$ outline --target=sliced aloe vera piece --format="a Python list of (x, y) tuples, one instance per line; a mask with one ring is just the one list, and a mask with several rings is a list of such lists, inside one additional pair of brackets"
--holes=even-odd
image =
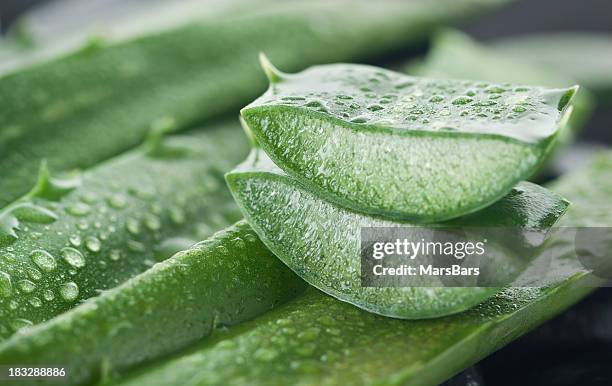
[(237, 124), (232, 123), (192, 136), (162, 138), (156, 135), (142, 148), (122, 155), (70, 179), (58, 180), (43, 172), (38, 183), (31, 193), (0, 211), (0, 276), (2, 280), (0, 295), (0, 339), (8, 337), (20, 328), (45, 321), (73, 307), (82, 301), (98, 294), (100, 290), (108, 289), (149, 268), (156, 262), (192, 243), (212, 234), (213, 230), (230, 224), (240, 218), (240, 214), (224, 184), (223, 173), (230, 169), (241, 155), (246, 153), (248, 145)]
[(242, 118), (262, 148), (285, 171), (316, 190), (328, 199), (357, 211), (422, 222), (440, 221), (468, 214), (491, 204), (508, 193), (513, 186), (533, 173), (547, 154), (566, 118), (566, 108), (577, 88), (545, 89), (534, 87), (501, 85), (484, 82), (416, 78), (370, 66), (339, 64), (313, 67), (299, 74), (281, 74), (263, 57), (262, 64), (271, 82), (268, 92), (241, 111)]
[(143, 273), (48, 322), (21, 332), (0, 345), (0, 364), (41, 365), (56, 363), (68, 368), (68, 378), (61, 381), (65, 385), (80, 384), (106, 378), (134, 365), (173, 352), (210, 334), (214, 331), (254, 317), (294, 297), (305, 289), (306, 284), (288, 269), (264, 246), (246, 223), (241, 222), (151, 268)]
[[(433, 7), (425, 1), (405, 2), (390, 0), (375, 4), (365, 1), (319, 1), (283, 2), (243, 15), (174, 24), (170, 28), (117, 42), (96, 38), (90, 39), (80, 48), (60, 57), (0, 75), (0, 171), (3, 177), (0, 192), (0, 207), (23, 195), (32, 184), (40, 158), (46, 158), (54, 171), (90, 167), (140, 143), (151, 125), (162, 117), (172, 117), (177, 131), (242, 107), (264, 89), (265, 81), (257, 68), (257, 51), (264, 50), (289, 69), (296, 70), (313, 63), (371, 57), (423, 40), (439, 23), (479, 11), (483, 7), (480, 0), (444, 0), (445, 7)], [(490, 6), (502, 4), (502, 0), (485, 2)]]
[(581, 32), (565, 32), (547, 33), (509, 38), (494, 42), (489, 46), (499, 53), (527, 59), (536, 63), (540, 63), (548, 69), (561, 73), (570, 78), (575, 79), (582, 85), (593, 91), (603, 99), (612, 100), (612, 94), (612, 48), (612, 34)]
[[(276, 384), (323, 385), (369, 385), (373, 384), (433, 386), (476, 362), (566, 309), (593, 289), (593, 280), (576, 260), (571, 241), (552, 239), (550, 247), (560, 246), (564, 251), (552, 260), (549, 269), (552, 278), (544, 288), (514, 288), (505, 290), (473, 309), (457, 315), (431, 320), (407, 321), (379, 317), (342, 303), (315, 291), (309, 291), (299, 298), (255, 320), (225, 331), (219, 331), (208, 340), (174, 358), (153, 364), (135, 372), (118, 384), (122, 386), (146, 386), (187, 384), (206, 386), (247, 383), (252, 386)], [(609, 197), (612, 193), (612, 153), (608, 152), (590, 166), (549, 186), (574, 202), (561, 222), (565, 226), (610, 226), (612, 222)]]
[[(442, 283), (425, 288), (414, 285), (406, 287), (364, 287), (361, 282), (360, 231), (362, 227), (387, 227), (408, 226), (412, 224), (381, 219), (353, 212), (326, 201), (277, 168), (261, 151), (255, 150), (243, 165), (226, 176), (231, 190), (246, 218), (267, 246), (286, 264), (310, 284), (337, 298), (378, 314), (401, 318), (430, 318), (459, 312), (472, 307), (497, 292), (496, 288), (479, 287), (445, 288)], [(455, 227), (466, 226), (525, 228), (536, 230), (551, 227), (564, 212), (568, 203), (557, 195), (534, 184), (522, 183), (513, 192), (488, 208), (473, 215), (448, 223)], [(515, 267), (509, 260), (504, 265)]]

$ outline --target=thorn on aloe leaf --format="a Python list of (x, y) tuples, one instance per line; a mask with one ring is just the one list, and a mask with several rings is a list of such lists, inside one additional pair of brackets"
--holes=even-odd
[(175, 146), (170, 146), (165, 139), (167, 135), (175, 131), (177, 128), (176, 120), (172, 117), (168, 116), (164, 116), (155, 120), (151, 125), (149, 132), (143, 144), (146, 154), (152, 157), (159, 158), (179, 158), (185, 156), (188, 151), (184, 148)]
[(256, 148), (259, 147), (257, 141), (250, 128), (242, 116), (240, 114), (239, 119), (240, 123), (243, 130), (248, 138), (252, 148)]
[(29, 198), (38, 198), (53, 201), (57, 201), (80, 185), (81, 181), (79, 175), (76, 174), (67, 178), (53, 178), (50, 174), (46, 160), (42, 160), (39, 169), (38, 179), (31, 191), (25, 196)]
[(264, 53), (260, 52), (259, 55), (259, 61), (262, 68), (271, 85), (272, 84), (278, 83), (284, 79), (287, 75), (276, 68), (267, 57)]

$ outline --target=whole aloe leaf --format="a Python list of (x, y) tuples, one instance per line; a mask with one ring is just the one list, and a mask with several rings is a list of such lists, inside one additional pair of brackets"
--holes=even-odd
[[(255, 150), (243, 165), (226, 176), (230, 188), (245, 217), (267, 246), (286, 264), (310, 284), (333, 296), (367, 310), (383, 315), (409, 319), (437, 317), (463, 311), (481, 302), (500, 289), (481, 287), (444, 288), (443, 283), (421, 287), (416, 284), (408, 287), (367, 287), (362, 285), (360, 231), (364, 227), (387, 227), (408, 226), (412, 224), (381, 219), (353, 212), (328, 202), (281, 171), (260, 151)], [(455, 220), (447, 226), (467, 226), (525, 228), (532, 230), (541, 230), (552, 226), (565, 211), (568, 203), (559, 196), (534, 184), (524, 183), (515, 187), (513, 192), (489, 207), (473, 215)], [(522, 269), (507, 256), (505, 261), (497, 262), (498, 266), (504, 266), (507, 272), (516, 270), (517, 275)]]
[(570, 78), (575, 79), (587, 88), (593, 91), (603, 100), (612, 101), (612, 74), (610, 70), (612, 66), (612, 34), (595, 33), (587, 32), (565, 32), (547, 33), (509, 38), (494, 42), (489, 46), (501, 54), (517, 57), (524, 58), (542, 65), (546, 68), (561, 73)]
[(327, 199), (361, 212), (422, 222), (440, 221), (464, 215), (486, 207), (507, 194), (514, 185), (532, 174), (546, 156), (559, 131), (567, 119), (566, 108), (577, 88), (545, 89), (534, 87), (493, 84), (485, 82), (415, 78), (376, 67), (344, 64), (316, 66), (298, 74), (281, 74), (263, 58), (262, 63), (271, 83), (267, 92), (241, 111), (241, 116), (261, 147), (285, 171), (316, 190)]
[[(259, 385), (280, 384), (313, 385), (369, 385), (376, 384), (433, 386), (474, 363), (567, 308), (592, 290), (596, 282), (576, 260), (572, 245), (563, 239), (552, 240), (551, 248), (559, 247), (562, 251), (551, 262), (549, 269), (552, 278), (544, 288), (513, 288), (505, 290), (472, 310), (449, 317), (427, 320), (410, 321), (385, 318), (362, 311), (312, 290), (295, 300), (255, 320), (225, 331), (220, 331), (210, 339), (176, 357), (144, 367), (118, 383), (122, 386), (189, 385), (203, 386), (237, 384)], [(551, 185), (552, 189), (572, 199), (573, 203), (562, 223), (566, 226), (611, 226), (609, 197), (612, 193), (612, 185), (608, 183), (593, 184), (593, 181), (612, 181), (612, 152), (604, 153), (590, 166)]]
[(254, 317), (294, 297), (305, 289), (306, 285), (285, 266), (262, 244), (248, 225), (241, 222), (155, 266), (118, 287), (108, 290), (60, 316), (38, 326), (22, 331), (0, 345), (0, 364), (40, 365), (59, 364), (68, 368), (68, 378), (61, 380), (64, 385), (78, 384), (106, 378), (142, 362), (160, 357), (195, 342), (217, 330)]
[(281, 64), (292, 70), (318, 62), (371, 57), (421, 40), (437, 25), (448, 20), (471, 14), (486, 5), (495, 6), (504, 1), (444, 0), (445, 6), (430, 6), (427, 1), (406, 2), (390, 0), (375, 5), (365, 0), (354, 1), (307, 1), (276, 7), (271, 7), (246, 15), (182, 24), (170, 29), (117, 43), (106, 44), (98, 39), (91, 40), (81, 49), (59, 58), (5, 74), (0, 79), (0, 170), (3, 175), (0, 192), (0, 207), (26, 193), (33, 180), (40, 158), (46, 158), (54, 171), (90, 167), (139, 143), (153, 122), (165, 116), (173, 118), (177, 131), (244, 105), (266, 86), (256, 67), (256, 53), (264, 49)]
[(6, 338), (20, 328), (47, 320), (73, 307), (83, 300), (98, 294), (100, 290), (108, 289), (149, 268), (157, 261), (171, 254), (212, 233), (212, 229), (227, 226), (241, 217), (224, 185), (222, 176), (246, 151), (248, 145), (237, 125), (227, 124), (198, 135), (164, 139), (154, 134), (145, 146), (111, 160), (68, 180), (53, 179), (43, 172), (38, 183), (31, 193), (0, 211), (0, 312), (0, 338)]

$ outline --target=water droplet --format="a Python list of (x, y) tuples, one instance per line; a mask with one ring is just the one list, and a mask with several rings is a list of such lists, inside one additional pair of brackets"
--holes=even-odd
[(42, 273), (38, 270), (34, 268), (30, 267), (27, 269), (28, 277), (29, 277), (33, 280), (36, 281), (40, 280), (42, 277)]
[(78, 247), (81, 245), (82, 241), (80, 235), (76, 234), (74, 234), (70, 236), (69, 240), (70, 244), (74, 246), (74, 247)]
[(126, 229), (127, 229), (129, 233), (136, 235), (140, 233), (140, 223), (137, 219), (129, 217), (126, 221)]
[(86, 204), (81, 202), (78, 202), (66, 208), (66, 212), (71, 215), (76, 216), (84, 216), (88, 215), (91, 211), (91, 207), (90, 206)]
[(86, 203), (91, 204), (95, 202), (97, 198), (96, 194), (92, 192), (86, 192), (80, 197), (81, 201), (82, 201)]
[(29, 303), (34, 307), (37, 308), (41, 306), (42, 305), (42, 301), (37, 297), (33, 297), (29, 299)]
[(272, 349), (266, 348), (259, 348), (259, 349), (255, 351), (253, 355), (256, 360), (258, 360), (266, 362), (274, 360), (279, 354), (278, 353), (278, 352)]
[(375, 104), (367, 107), (367, 109), (374, 112), (377, 111), (383, 110), (384, 108), (383, 106), (376, 104)]
[(304, 330), (298, 334), (298, 338), (307, 341), (312, 341), (316, 339), (320, 332), (319, 328), (313, 327)]
[(437, 103), (441, 102), (445, 99), (444, 96), (440, 95), (434, 95), (428, 100), (433, 103)]
[(116, 209), (120, 209), (124, 208), (127, 204), (127, 200), (125, 196), (122, 195), (117, 193), (110, 196), (107, 199), (108, 204), (112, 207)]
[(55, 259), (51, 254), (46, 251), (42, 250), (33, 250), (30, 255), (31, 260), (43, 271), (49, 272), (56, 268), (56, 263)]
[(474, 100), (473, 99), (466, 96), (461, 96), (454, 99), (453, 99), (451, 103), (455, 105), (465, 105), (470, 103)]
[(113, 261), (117, 261), (120, 260), (121, 256), (121, 251), (117, 249), (114, 249), (109, 252), (109, 259)]
[(485, 107), (490, 106), (497, 105), (497, 102), (493, 100), (483, 100), (485, 101), (480, 101), (475, 103), (474, 106)]
[(1, 271), (0, 272), (0, 296), (5, 297), (7, 297), (11, 295), (13, 290), (12, 285), (11, 278), (9, 274), (5, 272)]
[(162, 213), (162, 209), (163, 209), (160, 203), (156, 202), (155, 202), (150, 205), (151, 210), (153, 213), (158, 215)]
[(155, 196), (155, 190), (152, 188), (147, 188), (139, 187), (137, 188), (130, 188), (128, 191), (130, 194), (140, 199), (144, 200), (148, 200)]
[(2, 256), (2, 258), (3, 260), (9, 263), (14, 263), (16, 260), (16, 256), (12, 253), (7, 253)]
[(96, 253), (94, 252), (99, 252), (101, 248), (101, 241), (97, 238), (93, 236), (90, 236), (85, 239), (85, 247), (90, 251)]
[(521, 113), (526, 111), (526, 109), (525, 107), (520, 105), (517, 105), (513, 107), (512, 111), (516, 112), (517, 113)]
[(366, 123), (368, 121), (367, 118), (359, 116), (360, 117), (356, 117), (350, 120), (350, 122), (359, 124), (364, 123)]
[(152, 231), (156, 231), (160, 229), (161, 227), (161, 220), (157, 216), (150, 214), (146, 214), (143, 220), (145, 225), (148, 229)]
[(169, 211), (170, 213), (170, 219), (176, 224), (181, 224), (185, 222), (185, 213), (182, 208), (181, 208), (177, 206), (172, 206)]
[(316, 101), (311, 101), (305, 104), (306, 107), (317, 108), (322, 107), (322, 103), (319, 101), (314, 100)]
[(146, 251), (146, 247), (140, 242), (133, 240), (128, 240), (127, 245), (128, 249), (134, 252), (142, 252)]
[(18, 281), (17, 285), (20, 291), (25, 293), (29, 293), (33, 292), (36, 288), (36, 285), (32, 281), (23, 279), (25, 280)]
[(48, 289), (43, 292), (43, 298), (47, 301), (52, 301), (55, 297), (55, 296), (52, 290)]
[(66, 247), (61, 250), (61, 256), (67, 263), (73, 267), (77, 268), (81, 268), (85, 266), (85, 259), (81, 252), (73, 248), (69, 247)]
[(493, 86), (487, 89), (484, 91), (488, 93), (499, 94), (503, 93), (508, 90), (498, 86)]
[(79, 293), (79, 289), (76, 283), (72, 282), (69, 282), (62, 284), (59, 289), (59, 292), (62, 298), (66, 301), (73, 301), (77, 298)]
[(80, 230), (87, 230), (89, 228), (89, 224), (88, 222), (84, 220), (79, 220), (81, 221), (77, 222), (77, 228)]

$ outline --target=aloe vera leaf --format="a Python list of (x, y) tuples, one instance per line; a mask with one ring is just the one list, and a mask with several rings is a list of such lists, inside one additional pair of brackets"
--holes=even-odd
[(276, 164), (303, 183), (311, 186), (327, 199), (360, 212), (420, 222), (441, 221), (474, 212), (491, 204), (508, 193), (513, 186), (533, 173), (545, 157), (568, 116), (564, 112), (577, 88), (557, 89), (493, 84), (485, 82), (415, 78), (376, 67), (344, 64), (316, 66), (298, 74), (282, 74), (263, 58), (261, 63), (271, 82), (267, 92), (241, 111), (242, 118), (259, 144)]
[[(83, 300), (96, 295), (101, 290), (110, 288), (147, 269), (164, 256), (168, 248), (177, 248), (176, 237), (199, 240), (221, 227), (226, 226), (240, 218), (240, 214), (224, 184), (223, 173), (231, 168), (238, 157), (246, 153), (248, 145), (237, 125), (232, 123), (197, 135), (163, 139), (153, 136), (145, 147), (122, 155), (85, 172), (71, 180), (56, 180), (43, 173), (39, 182), (30, 194), (3, 209), (0, 215), (0, 270), (4, 283), (0, 301), (0, 337), (5, 338), (21, 327), (42, 322), (73, 307)], [(189, 246), (179, 242), (178, 248)]]
[(577, 275), (552, 288), (546, 289), (515, 289), (507, 290), (473, 310), (451, 317), (420, 321), (407, 321), (381, 317), (351, 307), (313, 290), (308, 291), (305, 295), (252, 321), (218, 334), (198, 347), (176, 358), (144, 367), (116, 384), (123, 386), (189, 385), (200, 386), (225, 385), (404, 385), (434, 386), (438, 384), (562, 311), (588, 293), (588, 287), (580, 284), (581, 276)]
[(610, 69), (612, 65), (612, 34), (581, 32), (565, 32), (549, 33), (509, 38), (493, 42), (489, 46), (501, 54), (524, 58), (542, 65), (546, 68), (561, 73), (570, 78), (575, 79), (602, 99), (608, 101), (612, 99), (612, 75)]
[[(470, 79), (521, 84), (531, 84), (549, 87), (568, 87), (578, 83), (584, 86), (580, 80), (556, 71), (552, 71), (527, 57), (519, 55), (506, 54), (500, 50), (496, 50), (484, 44), (479, 43), (460, 31), (447, 29), (437, 34), (433, 40), (432, 47), (423, 62), (409, 70), (412, 74), (425, 77)], [(570, 125), (574, 131), (583, 125), (588, 119), (594, 104), (594, 99), (588, 88), (580, 90), (572, 101), (573, 111), (569, 121)]]
[[(463, 313), (438, 319), (408, 321), (380, 317), (357, 309), (313, 290), (307, 291), (303, 296), (252, 321), (216, 334), (200, 345), (172, 358), (146, 366), (132, 373), (118, 384), (122, 386), (191, 385), (197, 386), (294, 384), (299, 385), (406, 385), (433, 386), (476, 362), (566, 309), (594, 289), (595, 281), (576, 260), (571, 244), (562, 239), (552, 239), (550, 247), (557, 245), (565, 249), (552, 260), (549, 269), (552, 278), (543, 288), (509, 288), (474, 308)], [(609, 197), (612, 191), (612, 152), (603, 153), (589, 166), (554, 183), (549, 187), (573, 200), (561, 222), (562, 226), (608, 226), (612, 223)]]
[[(153, 122), (162, 117), (173, 118), (177, 131), (244, 105), (266, 86), (256, 66), (256, 55), (259, 50), (265, 50), (287, 68), (296, 69), (312, 63), (375, 56), (423, 39), (437, 24), (477, 11), (482, 2), (477, 0), (445, 1), (446, 7), (432, 7), (424, 1), (408, 3), (390, 0), (381, 5), (362, 0), (333, 2), (323, 1), (293, 3), (264, 9), (247, 15), (191, 23), (117, 43), (106, 43), (98, 38), (89, 41), (79, 50), (59, 58), (0, 76), (0, 169), (3, 174), (0, 196), (1, 207), (25, 193), (31, 184), (40, 158), (45, 157), (54, 170), (90, 167), (139, 143)], [(505, 1), (494, 1), (487, 4), (497, 5)], [(351, 13), (345, 12), (350, 3)]]
[[(42, 3), (23, 13), (15, 23), (10, 25), (6, 35), (0, 38), (0, 73), (5, 73), (23, 66), (51, 59), (82, 47), (86, 41), (101, 40), (108, 42), (118, 42), (147, 34), (158, 32), (186, 23), (207, 20), (216, 17), (232, 16), (243, 10), (244, 0), (207, 1), (187, 0), (144, 2), (136, 0), (115, 1), (97, 0), (76, 3), (68, 0)], [(251, 5), (260, 7), (270, 4), (265, 0), (252, 0)]]
[(216, 329), (229, 326), (254, 317), (296, 296), (306, 288), (306, 284), (277, 259), (261, 242), (245, 222), (241, 222), (182, 252), (181, 252), (117, 287), (104, 292), (100, 295), (50, 321), (18, 333), (0, 345), (0, 364), (14, 364), (45, 365), (53, 362), (69, 368), (69, 378), (62, 381), (64, 385), (91, 382), (101, 377), (108, 377), (134, 365), (167, 354), (184, 347), (212, 333)]
[[(262, 152), (255, 150), (243, 165), (226, 176), (230, 189), (246, 218), (267, 246), (286, 264), (310, 284), (339, 299), (378, 314), (407, 319), (438, 317), (463, 311), (481, 302), (500, 289), (483, 287), (468, 287), (446, 288), (441, 282), (438, 286), (382, 287), (364, 287), (361, 282), (360, 231), (361, 227), (388, 227), (407, 226), (411, 224), (381, 219), (356, 213), (326, 201), (277, 168)], [(535, 184), (521, 183), (507, 196), (488, 208), (471, 216), (453, 221), (450, 226), (459, 227), (466, 224), (493, 227), (528, 228), (534, 230), (545, 229), (552, 226), (565, 211), (568, 203), (559, 196)], [(505, 264), (509, 270), (516, 265), (508, 260)]]

